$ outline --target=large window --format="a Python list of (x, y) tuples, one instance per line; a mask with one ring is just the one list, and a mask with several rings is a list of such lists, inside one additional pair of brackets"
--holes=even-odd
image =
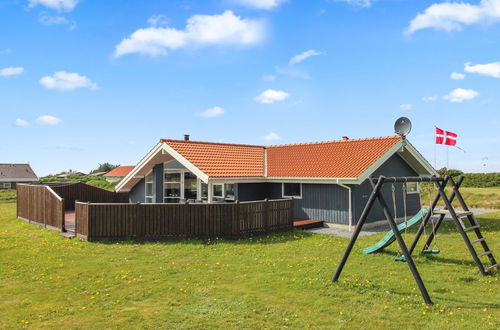
[(196, 175), (190, 172), (184, 172), (184, 199), (195, 200), (197, 199), (198, 181)]
[(181, 198), (181, 171), (166, 171), (164, 174), (164, 203), (179, 203)]
[(224, 192), (225, 200), (234, 201), (235, 199), (235, 197), (234, 184), (225, 184), (224, 187)]
[(213, 187), (213, 196), (214, 198), (218, 198), (222, 199), (224, 196), (223, 189), (224, 191), (224, 185), (222, 184), (214, 184)]
[(145, 178), (145, 203), (153, 203), (153, 175), (151, 171)]
[(302, 184), (298, 183), (283, 183), (282, 186), (282, 197), (287, 198), (302, 198)]

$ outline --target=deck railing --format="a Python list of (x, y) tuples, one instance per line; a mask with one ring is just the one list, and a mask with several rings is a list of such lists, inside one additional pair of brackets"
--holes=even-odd
[(57, 230), (64, 231), (64, 199), (56, 194), (51, 187), (40, 185), (17, 184), (17, 217), (29, 222), (44, 226), (44, 227)]
[(288, 230), (293, 227), (293, 200), (267, 200), (266, 201), (207, 204), (102, 204), (77, 202), (75, 209), (76, 232), (79, 237), (92, 241), (103, 239), (139, 239), (152, 240), (198, 238), (234, 238), (258, 234)]

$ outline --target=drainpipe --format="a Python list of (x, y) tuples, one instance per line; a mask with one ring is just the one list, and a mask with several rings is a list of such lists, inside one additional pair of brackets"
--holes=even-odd
[(212, 203), (213, 201), (213, 184), (208, 181), (207, 180), (207, 184), (208, 194), (207, 195), (208, 203)]
[(337, 185), (344, 188), (348, 190), (349, 198), (348, 196), (349, 210), (349, 220), (348, 231), (351, 232), (352, 230), (352, 188), (347, 185), (339, 183), (339, 179), (337, 179)]

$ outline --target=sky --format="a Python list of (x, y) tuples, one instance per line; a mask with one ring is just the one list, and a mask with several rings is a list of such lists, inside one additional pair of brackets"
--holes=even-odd
[(125, 165), (135, 164), (162, 138), (182, 139), (184, 134), (191, 134), (191, 140), (265, 145), (334, 140), (342, 137), (359, 138), (394, 135), (393, 123), (398, 117), (405, 116), (412, 120), (413, 128), (407, 139), (430, 161), (438, 168), (446, 165), (446, 147), (434, 145), (435, 126), (458, 134), (458, 148), (449, 148), (449, 167), (471, 172), (500, 172), (500, 0), (462, 1), (414, 0), (150, 0), (132, 1), (110, 0), (1, 0), (0, 10), (0, 163), (30, 163), (39, 176), (70, 169), (87, 172), (106, 162)]

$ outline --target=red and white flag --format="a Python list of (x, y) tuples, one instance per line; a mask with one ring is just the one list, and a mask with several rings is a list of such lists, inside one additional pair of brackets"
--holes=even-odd
[(442, 144), (452, 146), (456, 146), (457, 142), (457, 137), (459, 136), (455, 133), (447, 131), (441, 129), (436, 127), (436, 144)]

